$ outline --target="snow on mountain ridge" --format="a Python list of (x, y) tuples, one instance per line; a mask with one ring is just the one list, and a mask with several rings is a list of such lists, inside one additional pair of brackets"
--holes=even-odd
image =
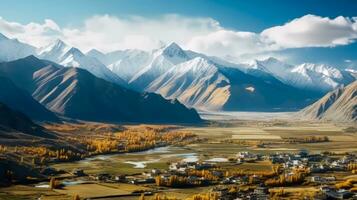
[(122, 85), (126, 85), (125, 81), (124, 81), (118, 76), (112, 72), (103, 64), (100, 61), (93, 57), (87, 56), (81, 52), (78, 48), (72, 47), (60, 40), (56, 40), (55, 42), (40, 50), (38, 56), (43, 59), (49, 60), (60, 64), (67, 67), (75, 67), (85, 69), (96, 76), (104, 79), (108, 81), (116, 83)]
[(304, 63), (303, 64), (296, 66), (295, 69), (291, 70), (294, 72), (298, 72), (300, 68), (301, 70), (299, 71), (303, 73), (307, 70), (315, 72), (328, 77), (332, 77), (338, 79), (342, 79), (343, 77), (340, 71), (337, 69), (333, 67), (323, 64)]
[(103, 53), (94, 49), (84, 55), (79, 49), (71, 47), (64, 42), (58, 39), (46, 47), (38, 49), (14, 39), (10, 39), (0, 33), (0, 61), (8, 61), (18, 59), (32, 54), (38, 56), (39, 58), (49, 60), (67, 66), (72, 66), (86, 69), (97, 76), (109, 80), (117, 80), (122, 79), (126, 82), (134, 85), (137, 89), (142, 90), (157, 78), (172, 68), (180, 64), (196, 58), (200, 57), (220, 65), (227, 67), (236, 68), (246, 73), (260, 78), (273, 77), (286, 84), (299, 88), (325, 92), (333, 89), (341, 85), (347, 84), (357, 78), (356, 72), (352, 72), (347, 70), (340, 70), (332, 66), (321, 64), (305, 63), (298, 65), (291, 65), (272, 57), (262, 60), (255, 60), (251, 63), (247, 64), (237, 63), (231, 63), (223, 59), (210, 56), (188, 50), (184, 50), (174, 42), (151, 52), (132, 49), (126, 50), (120, 50), (108, 53)]
[(174, 66), (180, 63), (190, 60), (190, 58), (176, 43), (172, 43), (162, 48), (154, 51), (153, 50), (151, 60), (148, 65), (145, 66), (132, 77), (128, 83), (137, 89), (142, 90), (147, 87), (150, 83)]
[(25, 43), (23, 43), (16, 39), (11, 39), (0, 33), (0, 61), (10, 61), (26, 57), (30, 55), (35, 55), (36, 53), (36, 48), (32, 46)]
[[(267, 72), (278, 79), (286, 84), (302, 89), (306, 89), (310, 90), (319, 91), (322, 93), (329, 91), (343, 84), (351, 78), (346, 76), (338, 69), (328, 65), (322, 64), (305, 63), (298, 65), (290, 65), (283, 62), (275, 58), (269, 58), (265, 60), (256, 60), (255, 62), (251, 63), (246, 66), (247, 68), (256, 69)], [(250, 72), (247, 70), (248, 74)]]
[(177, 99), (181, 102), (190, 107), (202, 108), (219, 109), (229, 97), (229, 93), (228, 90), (230, 86), (228, 85), (229, 81), (223, 74), (219, 73), (218, 66), (213, 62), (201, 57), (197, 57), (174, 66), (156, 79), (145, 89), (148, 91), (158, 93), (168, 99)]

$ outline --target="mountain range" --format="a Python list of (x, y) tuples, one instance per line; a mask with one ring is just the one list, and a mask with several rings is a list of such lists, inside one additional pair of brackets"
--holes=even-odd
[(310, 90), (314, 92), (325, 93), (334, 89), (342, 85), (345, 85), (352, 82), (356, 79), (351, 71), (344, 70), (340, 70), (334, 67), (328, 65), (322, 64), (305, 63), (298, 65), (290, 65), (279, 60), (271, 57), (264, 60), (256, 60), (244, 67), (249, 72), (247, 73), (252, 73), (253, 69), (258, 71), (262, 71), (272, 75), (284, 83), (301, 89)]
[[(137, 92), (129, 90), (119, 85), (97, 77), (82, 68), (65, 67), (43, 60), (41, 60), (33, 56), (30, 56), (25, 58), (0, 64), (0, 73), (12, 81), (18, 87), (32, 95), (32, 97), (49, 110), (61, 116), (83, 120), (121, 122), (170, 122), (187, 123), (200, 121), (198, 114), (192, 109), (188, 109), (177, 101), (169, 101), (156, 94), (141, 94)], [(158, 113), (156, 108), (164, 109)]]
[(148, 52), (137, 50), (118, 51), (106, 54), (93, 50), (86, 55), (94, 57), (103, 62), (116, 74), (128, 82), (129, 88), (142, 92), (146, 91), (159, 94), (168, 99), (177, 99), (187, 106), (202, 110), (265, 111), (290, 110), (296, 110), (308, 105), (329, 91), (339, 86), (347, 84), (356, 79), (351, 72), (335, 68), (330, 66), (307, 63), (295, 66), (287, 64), (274, 58), (253, 62), (248, 64), (234, 63), (188, 50), (183, 50), (178, 44), (172, 43), (159, 49)]
[[(3, 36), (0, 40), (3, 48), (8, 50), (0, 53), (0, 57), (3, 61), (7, 61), (22, 58), (28, 54), (33, 55), (40, 59), (41, 64), (25, 68), (15, 75), (7, 74), (17, 87), (25, 90), (36, 100), (48, 109), (60, 115), (88, 120), (106, 119), (131, 120), (139, 116), (130, 114), (129, 110), (140, 113), (140, 120), (147, 120), (151, 117), (143, 115), (145, 104), (154, 105), (168, 104), (177, 105), (183, 104), (187, 107), (201, 110), (228, 111), (284, 111), (298, 110), (312, 103), (331, 90), (344, 86), (356, 80), (356, 73), (352, 70), (342, 70), (332, 66), (321, 64), (305, 63), (298, 65), (291, 65), (272, 57), (264, 60), (255, 60), (249, 63), (233, 63), (222, 59), (183, 49), (176, 42), (151, 51), (134, 50), (122, 50), (106, 53), (93, 49), (85, 54), (78, 49), (58, 40), (43, 48), (36, 48), (16, 40), (7, 38)], [(25, 62), (34, 62), (34, 57), (26, 57)], [(119, 112), (121, 117), (114, 115), (110, 111)], [(17, 49), (29, 49), (24, 52), (14, 51)], [(32, 71), (26, 77), (22, 77), (28, 70)], [(123, 104), (116, 106), (112, 104)]]

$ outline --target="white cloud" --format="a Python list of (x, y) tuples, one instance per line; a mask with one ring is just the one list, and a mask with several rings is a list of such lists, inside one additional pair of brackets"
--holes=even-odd
[(43, 23), (36, 23), (32, 22), (24, 25), (16, 22), (11, 22), (7, 21), (0, 16), (0, 32), (10, 38), (14, 38), (18, 39), (23, 42), (30, 44), (34, 46), (42, 46), (47, 44), (55, 38), (61, 37), (61, 30), (59, 26), (53, 21), (49, 19), (45, 19)]
[(226, 30), (218, 30), (220, 31), (213, 32), (206, 35), (198, 36), (192, 38), (189, 42), (187, 46), (190, 49), (200, 52), (209, 53), (218, 56), (225, 56), (231, 54), (243, 54), (260, 52), (269, 48), (266, 44), (262, 42), (259, 35), (255, 33), (249, 32), (238, 32)]
[(192, 18), (175, 15), (167, 15), (157, 18), (149, 19), (137, 16), (126, 18), (120, 18), (107, 15), (102, 16), (94, 16), (85, 21), (84, 26), (76, 29), (67, 28), (63, 30), (64, 36), (68, 42), (83, 49), (88, 50), (94, 47), (104, 51), (110, 51), (118, 49), (122, 49), (135, 48), (147, 50), (159, 47), (161, 45), (162, 41), (166, 43), (171, 42), (176, 42), (182, 45), (186, 44), (191, 38), (200, 35), (204, 35), (221, 28), (218, 22), (209, 18)]
[(15, 22), (10, 22), (0, 17), (0, 32), (11, 38), (17, 38), (21, 41), (40, 47), (58, 38), (62, 39), (69, 44), (77, 47), (84, 51), (87, 51), (93, 48), (106, 52), (121, 49), (130, 49), (134, 48), (148, 50), (162, 46), (162, 43), (176, 42), (185, 48), (193, 50), (211, 55), (223, 57), (252, 58), (256, 56), (272, 55), (283, 49), (289, 48), (312, 47), (333, 47), (339, 45), (346, 45), (352, 43), (357, 37), (357, 17), (348, 18), (340, 16), (333, 19), (310, 15), (306, 15), (300, 18), (297, 18), (281, 26), (277, 26), (266, 29), (260, 33), (231, 30), (221, 26), (218, 21), (210, 18), (188, 17), (173, 14), (154, 18), (146, 18), (137, 16), (119, 17), (104, 15), (93, 16), (85, 20), (82, 25), (76, 27), (66, 26), (61, 27), (52, 20), (48, 19), (41, 23), (34, 23), (22, 24)]
[(340, 45), (346, 45), (352, 43), (357, 37), (357, 25), (356, 18), (349, 18), (340, 16), (333, 19), (327, 17), (323, 17), (312, 15), (306, 15), (300, 18), (297, 18), (281, 26), (277, 26), (269, 28), (263, 31), (260, 35), (268, 42), (274, 43), (283, 48), (289, 48), (312, 47), (332, 47)]

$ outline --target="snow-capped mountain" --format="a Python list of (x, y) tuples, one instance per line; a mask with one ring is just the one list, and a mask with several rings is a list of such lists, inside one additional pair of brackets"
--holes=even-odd
[(306, 88), (308, 89), (328, 91), (333, 89), (339, 86), (342, 82), (344, 77), (340, 71), (335, 68), (325, 65), (318, 65), (309, 63), (305, 63), (295, 67), (291, 71), (292, 74), (288, 77), (290, 84), (293, 84), (301, 88)]
[[(204, 109), (225, 110), (250, 110), (295, 109), (305, 105), (314, 99), (321, 97), (324, 93), (342, 85), (346, 85), (356, 79), (356, 73), (326, 65), (306, 63), (299, 65), (290, 65), (274, 58), (269, 58), (265, 60), (256, 60), (248, 64), (238, 63), (232, 63), (220, 58), (209, 56), (188, 50), (184, 50), (177, 44), (173, 43), (158, 49), (148, 52), (140, 50), (120, 50), (108, 53), (103, 53), (94, 49), (84, 54), (77, 48), (69, 46), (60, 40), (36, 51), (36, 56), (43, 59), (52, 61), (64, 66), (82, 68), (105, 80), (123, 85), (141, 92), (152, 92), (160, 94), (168, 99), (178, 99), (187, 106)], [(34, 52), (35, 48), (15, 40), (11, 40), (0, 34), (0, 48), (6, 49), (0, 53), (0, 59), (5, 60), (13, 59)]]
[(171, 99), (177, 99), (184, 104), (192, 107), (201, 108), (220, 109), (228, 99), (229, 95), (229, 79), (219, 72), (218, 67), (212, 62), (206, 59), (199, 57), (177, 65), (173, 67), (150, 84), (146, 91), (159, 93), (166, 98)]
[(310, 92), (309, 95), (303, 95), (300, 89), (293, 85), (288, 85), (284, 78), (290, 74), (294, 66), (286, 64), (276, 59), (272, 58), (262, 61), (256, 61), (250, 64), (237, 64), (229, 62), (219, 58), (209, 56), (188, 50), (184, 50), (175, 43), (171, 44), (151, 52), (146, 52), (135, 50), (116, 51), (108, 54), (104, 54), (96, 50), (89, 51), (87, 55), (96, 58), (106, 65), (110, 70), (128, 82), (130, 87), (139, 91), (144, 91), (157, 93), (168, 99), (177, 99), (186, 105), (186, 106), (210, 110), (235, 110), (239, 109), (248, 110), (259, 108), (269, 110), (269, 106), (275, 105), (276, 108), (285, 108), (290, 107), (294, 109), (306, 105), (306, 102), (318, 97), (315, 92)]
[(133, 49), (134, 50), (129, 50), (117, 51), (106, 54), (100, 52), (96, 50), (91, 50), (87, 55), (98, 59), (104, 64), (113, 72), (127, 82), (144, 67), (148, 65), (152, 57), (150, 53), (145, 51)]
[(152, 52), (152, 56), (149, 64), (145, 66), (139, 71), (130, 79), (129, 84), (134, 88), (140, 90), (144, 89), (154, 80), (174, 66), (183, 62), (190, 60), (190, 58), (176, 43), (172, 43), (167, 46)]
[(90, 52), (91, 56), (95, 57), (105, 63), (108, 68), (123, 79), (129, 82), (130, 85), (137, 90), (144, 91), (152, 86), (158, 77), (181, 63), (200, 57), (222, 66), (238, 69), (244, 73), (249, 74), (267, 81), (276, 81), (276, 79), (288, 85), (311, 92), (323, 94), (341, 85), (345, 85), (356, 79), (355, 74), (349, 71), (341, 70), (331, 66), (320, 64), (305, 63), (300, 65), (291, 65), (272, 57), (264, 60), (255, 60), (250, 63), (232, 63), (220, 58), (209, 56), (189, 50), (182, 50), (177, 44), (173, 43), (165, 47), (151, 52), (152, 53), (136, 50), (117, 51), (105, 55), (97, 51)]
[(56, 41), (46, 47), (38, 49), (37, 54), (40, 58), (47, 60), (48, 60), (59, 63), (60, 62), (61, 62), (63, 57), (71, 48), (70, 46), (66, 44), (61, 40), (57, 39)]
[(254, 74), (253, 71), (256, 73), (256, 71), (264, 72), (269, 74), (275, 77), (286, 84), (302, 89), (317, 91), (324, 93), (334, 89), (341, 85), (347, 84), (356, 79), (345, 71), (336, 68), (328, 65), (322, 64), (304, 63), (296, 66), (287, 64), (274, 58), (268, 58), (268, 59), (259, 61), (257, 60), (252, 63), (245, 65), (245, 69), (247, 73)]
[(19, 59), (30, 55), (34, 55), (36, 51), (34, 46), (29, 45), (21, 42), (16, 39), (10, 39), (0, 33), (0, 61), (11, 61), (17, 59)]
[(87, 56), (78, 49), (73, 47), (71, 47), (59, 39), (52, 44), (38, 51), (38, 56), (43, 59), (52, 61), (64, 66), (69, 67), (75, 67), (85, 69), (96, 76), (104, 79), (108, 81), (122, 85), (126, 85), (126, 82), (122, 80), (119, 76), (110, 71), (107, 67), (94, 57)]
[(205, 110), (242, 110), (249, 111), (258, 110), (295, 109), (306, 104), (309, 98), (298, 89), (287, 85), (272, 77), (268, 82), (266, 79), (259, 78), (243, 72), (237, 68), (228, 67), (214, 62), (206, 58), (197, 57), (173, 66), (166, 72), (153, 81), (145, 90), (157, 93), (169, 99), (177, 99), (187, 106)]

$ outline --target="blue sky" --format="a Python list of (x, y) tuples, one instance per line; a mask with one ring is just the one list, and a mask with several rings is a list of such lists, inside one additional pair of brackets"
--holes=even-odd
[[(301, 0), (297, 1), (271, 0), (240, 1), (216, 0), (133, 0), (60, 0), (2, 0), (0, 7), (0, 16), (9, 23), (15, 22), (24, 25), (31, 23), (43, 24), (45, 19), (51, 19), (61, 30), (60, 37), (70, 43), (88, 48), (90, 42), (82, 40), (82, 43), (76, 42), (87, 36), (87, 32), (83, 33), (85, 21), (96, 16), (108, 16), (122, 20), (136, 16), (142, 17), (140, 26), (145, 23), (144, 19), (160, 21), (164, 15), (174, 14), (180, 17), (173, 22), (182, 22), (182, 20), (211, 19), (219, 23), (219, 27), (213, 27), (214, 31), (221, 29), (238, 32), (250, 32), (259, 34), (265, 30), (276, 26), (280, 26), (309, 14), (323, 18), (327, 17), (332, 20), (339, 16), (349, 19), (357, 16), (357, 1), (349, 0)], [(293, 47), (289, 46), (281, 48), (269, 48), (270, 55), (278, 55), (294, 63), (305, 62), (318, 62), (344, 66), (350, 65), (356, 60), (357, 48), (352, 35), (350, 41), (345, 44), (331, 45), (321, 44), (311, 47), (307, 47), (299, 45)], [(209, 47), (202, 47), (205, 41), (200, 37), (200, 41), (196, 40), (194, 44), (205, 53), (212, 54), (218, 54)], [(83, 32), (77, 33), (83, 37), (69, 40), (65, 34), (77, 34), (76, 29)], [(193, 34), (192, 38), (202, 36), (198, 34), (210, 34), (207, 29), (197, 30), (197, 34)], [(191, 47), (194, 45), (188, 44), (187, 39), (177, 42), (185, 47)], [(117, 44), (126, 47), (138, 47), (134, 44), (128, 44), (122, 41)], [(200, 26), (195, 21), (185, 27)], [(16, 32), (4, 33), (8, 36), (17, 36)], [(31, 40), (19, 34), (20, 40)], [(226, 47), (235, 52), (240, 50), (233, 47)], [(149, 46), (155, 43), (146, 39), (145, 40)], [(114, 48), (108, 49), (94, 46), (101, 50), (108, 51)], [(167, 42), (177, 38), (167, 36)], [(138, 31), (125, 34), (138, 35)], [(62, 33), (64, 29), (72, 29)], [(321, 34), (325, 34), (326, 30), (322, 30)], [(128, 25), (123, 27), (130, 27), (130, 19)], [(345, 60), (352, 60), (346, 64)], [(206, 25), (210, 28), (215, 25)], [(48, 36), (49, 32), (43, 35)], [(161, 30), (156, 27), (161, 32), (166, 29)], [(168, 19), (167, 23), (172, 22)], [(38, 37), (34, 34), (33, 38)], [(182, 33), (186, 34), (187, 30)]]

